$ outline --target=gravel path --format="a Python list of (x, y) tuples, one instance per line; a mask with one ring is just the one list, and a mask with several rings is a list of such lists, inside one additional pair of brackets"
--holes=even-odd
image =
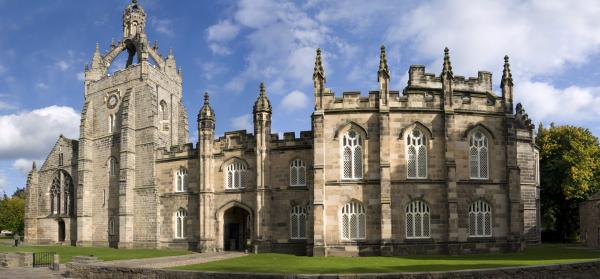
[(163, 257), (142, 259), (124, 260), (112, 261), (96, 263), (93, 265), (114, 266), (136, 268), (153, 268), (158, 269), (186, 265), (197, 264), (245, 256), (246, 254), (239, 252), (213, 252), (211, 253), (195, 253), (187, 255), (177, 256)]

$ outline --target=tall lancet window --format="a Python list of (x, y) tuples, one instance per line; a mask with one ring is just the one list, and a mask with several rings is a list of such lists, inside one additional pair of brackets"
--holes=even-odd
[(305, 207), (298, 205), (292, 208), (290, 215), (290, 235), (291, 239), (306, 239), (307, 221), (307, 211)]
[(354, 201), (343, 205), (341, 212), (341, 222), (340, 226), (341, 230), (341, 238), (344, 240), (362, 240), (366, 238), (366, 212), (364, 206), (360, 202)]
[(488, 203), (482, 200), (477, 201), (472, 203), (469, 209), (469, 237), (492, 237), (492, 212), (491, 208)]
[(342, 150), (341, 154), (343, 162), (342, 165), (342, 175), (343, 179), (361, 179), (363, 176), (363, 146), (362, 148), (363, 141), (360, 135), (354, 130), (349, 130), (342, 138)]
[(187, 216), (187, 212), (183, 209), (179, 209), (176, 213), (176, 226), (175, 233), (176, 231), (175, 238), (176, 238), (180, 239), (185, 237), (185, 224)]
[(406, 239), (429, 238), (430, 236), (430, 210), (428, 205), (423, 201), (419, 200), (415, 200), (409, 204), (406, 208)]
[(427, 157), (426, 138), (423, 132), (416, 128), (409, 133), (406, 138), (407, 166), (407, 178), (427, 178)]
[(486, 136), (482, 133), (480, 131), (476, 131), (470, 136), (469, 141), (469, 145), (470, 177), (474, 179), (487, 179), (489, 176), (488, 144), (488, 140)]
[(113, 133), (115, 132), (116, 124), (116, 116), (114, 114), (110, 114), (108, 118), (108, 131), (109, 133)]
[(186, 190), (187, 170), (183, 168), (180, 168), (176, 173), (176, 192), (183, 192)]

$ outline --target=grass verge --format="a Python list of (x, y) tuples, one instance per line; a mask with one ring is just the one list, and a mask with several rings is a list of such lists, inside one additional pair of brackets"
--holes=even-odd
[(269, 253), (254, 255), (201, 264), (176, 267), (175, 269), (213, 271), (282, 273), (368, 273), (409, 272), (443, 271), (473, 269), (566, 263), (600, 259), (600, 251), (588, 249), (577, 245), (553, 244), (542, 244), (544, 245), (529, 246), (524, 252), (512, 253), (499, 253), (464, 255), (451, 256), (447, 255), (400, 257), (311, 257)]

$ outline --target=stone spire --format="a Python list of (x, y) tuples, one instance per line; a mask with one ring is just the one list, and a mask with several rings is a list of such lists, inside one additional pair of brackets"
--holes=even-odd
[(501, 86), (503, 102), (504, 102), (505, 113), (509, 114), (513, 114), (513, 81), (509, 62), (509, 58), (506, 54), (504, 58), (503, 76), (502, 74)]
[(204, 94), (204, 103), (199, 112), (198, 117), (198, 121), (209, 120), (214, 120), (215, 116), (214, 111), (210, 105), (209, 100), (209, 95), (206, 91)]
[(387, 79), (391, 78), (390, 77), (389, 70), (387, 63), (386, 53), (385, 46), (383, 45), (381, 45), (380, 52), (380, 58), (378, 74), (378, 79), (383, 76), (384, 77)]
[(254, 105), (253, 111), (256, 115), (257, 112), (266, 112), (271, 113), (272, 109), (270, 102), (268, 98), (265, 93), (265, 87), (263, 82), (261, 82), (260, 85), (260, 93)]
[(92, 60), (91, 68), (93, 69), (100, 68), (102, 65), (102, 56), (100, 50), (100, 45), (97, 41), (95, 51), (93, 55)]
[(509, 59), (508, 55), (505, 55), (504, 58), (504, 63), (502, 79), (501, 83), (501, 87), (502, 87), (506, 86), (504, 85), (513, 86), (513, 83), (512, 76), (510, 68)]
[(453, 77), (452, 67), (449, 54), (449, 50), (447, 46), (444, 50), (443, 66), (442, 73), (442, 77), (446, 77), (447, 78), (452, 79)]
[(37, 170), (36, 166), (36, 162), (34, 161), (33, 160), (32, 167), (31, 171), (36, 171)]
[(322, 65), (321, 49), (317, 47), (316, 53), (316, 57), (313, 75), (313, 80), (316, 82), (318, 80), (322, 81), (322, 83), (326, 83), (326, 78), (324, 69)]

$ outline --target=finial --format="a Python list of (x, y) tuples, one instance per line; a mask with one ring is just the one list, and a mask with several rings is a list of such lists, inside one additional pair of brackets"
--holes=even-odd
[(97, 41), (95, 51), (99, 53), (100, 51), (100, 43), (98, 42)]
[(261, 81), (260, 86), (260, 96), (264, 96), (265, 94), (265, 89), (264, 82)]
[(322, 64), (321, 50), (322, 49), (318, 48), (316, 50), (316, 57), (313, 75), (313, 80), (317, 78), (318, 77), (322, 78), (325, 83), (325, 81), (326, 79), (324, 70)]
[(387, 63), (386, 53), (385, 46), (383, 45), (381, 45), (380, 52), (380, 60), (378, 74), (378, 79), (381, 75), (385, 74), (385, 78), (389, 78), (390, 77), (389, 70)]
[(442, 75), (448, 75), (448, 77), (452, 78), (453, 76), (452, 68), (450, 60), (449, 51), (448, 47), (445, 47), (444, 52), (443, 66)]
[(509, 59), (508, 55), (506, 55), (504, 56), (504, 60), (503, 73), (501, 83), (501, 87), (505, 86), (503, 85), (513, 86), (512, 74), (510, 68)]
[(32, 163), (32, 171), (36, 171), (36, 163), (34, 160)]
[(204, 104), (208, 105), (209, 103), (209, 96), (208, 92), (205, 92), (204, 95)]

